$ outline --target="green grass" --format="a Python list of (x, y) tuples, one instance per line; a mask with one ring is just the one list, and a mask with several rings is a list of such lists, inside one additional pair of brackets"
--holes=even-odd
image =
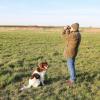
[[(0, 100), (52, 100), (100, 100), (100, 34), (98, 33), (94, 33), (89, 34), (85, 33), (82, 33), (82, 40), (80, 48), (79, 53), (76, 59), (76, 69), (77, 79), (76, 84), (74, 84), (73, 88), (69, 88), (67, 85), (65, 80), (69, 78), (68, 69), (67, 70), (66, 59), (63, 57), (64, 41), (61, 37), (61, 29), (41, 29), (39, 30), (25, 30), (5, 31), (1, 31), (0, 34)], [(26, 84), (28, 83), (28, 78), (30, 77), (32, 69), (35, 69), (37, 64), (38, 60), (43, 58), (46, 59), (49, 64), (49, 67), (47, 73), (48, 77), (47, 79), (47, 83), (45, 86), (41, 86), (37, 88), (31, 88), (25, 91), (19, 93), (19, 89), (23, 83)]]

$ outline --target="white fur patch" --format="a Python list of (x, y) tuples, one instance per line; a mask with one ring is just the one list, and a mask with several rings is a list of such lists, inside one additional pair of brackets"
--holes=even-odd
[(46, 71), (38, 72), (37, 70), (35, 71), (31, 74), (35, 74), (36, 73), (40, 75), (40, 79), (36, 79), (35, 76), (33, 79), (29, 79), (29, 82), (27, 86), (23, 86), (20, 90), (22, 91), (22, 90), (32, 87), (30, 86), (37, 87), (40, 85), (41, 82), (43, 86), (44, 84), (44, 78)]

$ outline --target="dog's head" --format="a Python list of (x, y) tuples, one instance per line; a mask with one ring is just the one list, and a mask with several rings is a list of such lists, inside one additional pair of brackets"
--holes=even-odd
[(48, 63), (46, 62), (42, 62), (38, 64), (38, 68), (42, 71), (44, 71), (48, 69)]

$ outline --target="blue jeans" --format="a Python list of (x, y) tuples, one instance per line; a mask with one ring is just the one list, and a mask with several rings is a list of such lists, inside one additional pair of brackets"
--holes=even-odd
[(76, 79), (75, 66), (75, 58), (68, 58), (67, 61), (68, 70), (70, 74), (70, 80), (74, 80), (73, 81)]

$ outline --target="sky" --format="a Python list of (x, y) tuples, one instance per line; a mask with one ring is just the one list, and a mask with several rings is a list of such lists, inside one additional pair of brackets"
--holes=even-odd
[(0, 0), (0, 25), (48, 25), (56, 26), (69, 25), (73, 23), (77, 22), (83, 27), (100, 27), (100, 0)]

